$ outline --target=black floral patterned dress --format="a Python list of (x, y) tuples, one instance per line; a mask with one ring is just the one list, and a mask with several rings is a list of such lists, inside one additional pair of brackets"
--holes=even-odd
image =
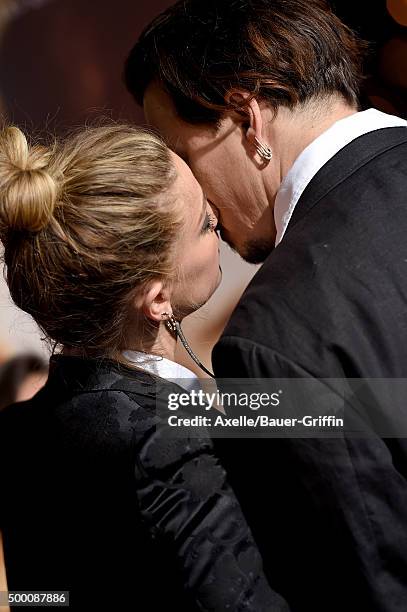
[(45, 387), (30, 401), (10, 406), (0, 414), (0, 447), (2, 495), (0, 506), (0, 527), (3, 532), (9, 590), (70, 591), (70, 609), (83, 610), (186, 611), (288, 611), (288, 606), (266, 581), (257, 547), (209, 438), (204, 435), (171, 439), (166, 433), (166, 424), (156, 413), (157, 384), (170, 384), (146, 373), (131, 370), (107, 360), (86, 360), (74, 357), (56, 356), (51, 359), (50, 377)]

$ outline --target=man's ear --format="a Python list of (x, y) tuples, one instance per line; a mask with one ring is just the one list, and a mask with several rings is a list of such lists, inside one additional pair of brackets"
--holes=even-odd
[(171, 295), (172, 291), (170, 285), (166, 285), (161, 281), (157, 280), (150, 283), (146, 288), (144, 292), (136, 298), (136, 307), (149, 319), (157, 323), (163, 321), (163, 313), (172, 314)]
[(253, 144), (256, 137), (260, 142), (262, 140), (263, 124), (263, 117), (257, 100), (247, 91), (235, 89), (230, 89), (225, 96), (225, 101), (228, 105), (233, 107), (235, 112), (242, 116), (246, 119), (245, 123), (247, 124), (246, 132), (246, 136), (249, 142)]

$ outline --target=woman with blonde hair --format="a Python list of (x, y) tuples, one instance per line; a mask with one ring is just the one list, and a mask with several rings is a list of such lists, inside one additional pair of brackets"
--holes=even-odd
[(193, 435), (172, 439), (166, 433), (166, 422), (156, 411), (156, 384), (166, 378), (194, 378), (193, 374), (173, 361), (180, 320), (207, 301), (219, 284), (220, 276), (216, 219), (201, 189), (185, 163), (151, 133), (128, 126), (108, 126), (85, 130), (47, 148), (29, 145), (23, 133), (15, 127), (5, 129), (0, 138), (0, 230), (9, 289), (15, 304), (33, 317), (55, 348), (46, 385), (32, 400), (9, 407), (0, 413), (0, 453), (4, 497), (0, 510), (9, 590), (69, 591), (71, 609), (158, 610), (283, 610), (286, 604), (267, 584), (255, 543), (208, 437)]

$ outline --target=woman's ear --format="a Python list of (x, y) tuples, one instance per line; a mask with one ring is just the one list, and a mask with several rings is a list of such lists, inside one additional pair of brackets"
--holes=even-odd
[(165, 313), (172, 314), (171, 296), (172, 292), (170, 286), (166, 285), (161, 281), (156, 280), (150, 283), (144, 292), (136, 300), (136, 305), (146, 317), (153, 321), (158, 323), (163, 320), (162, 314)]

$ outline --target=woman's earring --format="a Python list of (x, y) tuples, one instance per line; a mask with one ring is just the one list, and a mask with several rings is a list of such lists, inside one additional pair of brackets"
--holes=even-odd
[(273, 155), (271, 148), (263, 143), (256, 137), (254, 139), (254, 145), (257, 152), (265, 161), (269, 161), (272, 159)]
[(161, 315), (164, 320), (165, 320), (165, 324), (166, 326), (171, 332), (176, 333), (177, 331), (177, 322), (174, 316), (170, 313), (165, 312)]
[(175, 319), (174, 315), (166, 312), (161, 315), (165, 322), (166, 326), (169, 331), (174, 334), (176, 338), (179, 338), (185, 349), (196, 364), (207, 374), (211, 377), (215, 378), (214, 374), (207, 369), (202, 363), (193, 351), (185, 337), (182, 330), (179, 322)]

